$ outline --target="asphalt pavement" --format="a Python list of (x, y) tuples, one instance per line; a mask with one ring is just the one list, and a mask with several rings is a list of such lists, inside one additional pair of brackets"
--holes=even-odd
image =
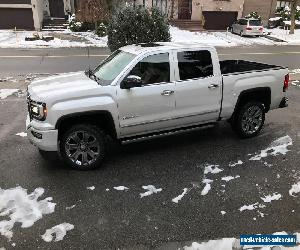
[[(13, 249), (177, 249), (190, 244), (191, 241), (202, 241), (227, 237), (238, 237), (243, 233), (272, 233), (280, 231), (300, 232), (300, 198), (288, 195), (291, 187), (300, 180), (300, 87), (291, 86), (289, 91), (290, 107), (267, 113), (265, 127), (258, 137), (245, 140), (239, 139), (232, 131), (229, 124), (222, 122), (213, 128), (141, 142), (120, 146), (113, 146), (103, 166), (97, 170), (86, 172), (75, 171), (70, 169), (53, 156), (51, 161), (44, 160), (39, 154), (37, 149), (28, 142), (27, 138), (15, 135), (25, 129), (26, 104), (25, 98), (12, 96), (0, 101), (0, 188), (5, 190), (19, 186), (31, 193), (37, 186), (46, 189), (43, 198), (52, 197), (56, 207), (54, 213), (45, 215), (32, 226), (28, 228), (21, 228), (20, 224), (14, 224), (12, 241), (0, 235), (0, 248)], [(83, 50), (75, 50), (71, 52), (64, 50), (42, 51), (38, 50), (30, 51), (0, 50), (0, 74), (32, 73), (37, 72), (47, 73), (74, 71), (85, 68), (89, 63), (94, 65), (108, 53), (104, 49), (92, 51), (90, 59), (82, 56)], [(298, 68), (300, 60), (299, 46), (287, 46), (279, 49), (273, 47), (251, 48), (218, 49), (223, 58), (231, 56), (258, 60)], [(268, 156), (258, 161), (250, 161), (252, 156), (269, 147), (272, 142), (284, 136), (290, 136), (293, 141), (286, 155)], [(74, 230), (69, 231), (62, 241), (47, 243), (40, 237), (47, 229), (64, 222), (74, 224)], [(213, 180), (210, 191), (205, 195), (201, 195), (204, 185), (204, 170), (209, 164), (218, 165), (223, 171), (217, 174), (206, 174), (205, 178)], [(157, 188), (162, 188), (161, 192), (140, 198), (144, 185), (153, 185)], [(265, 204), (261, 198), (275, 193), (281, 194), (282, 198)], [(239, 210), (243, 205), (262, 204), (266, 207), (243, 211)], [(189, 191), (177, 204), (171, 200), (182, 194), (185, 187)], [(227, 176), (240, 177), (227, 182), (220, 179)], [(128, 191), (118, 191), (113, 188), (119, 186), (127, 186)], [(238, 161), (243, 161), (241, 165), (231, 166)], [(35, 58), (19, 56), (27, 56), (41, 55)], [(91, 186), (95, 187), (94, 191), (86, 188)], [(40, 57), (47, 52), (48, 56)], [(73, 209), (65, 209), (74, 205)], [(227, 212), (222, 216), (221, 211)]]

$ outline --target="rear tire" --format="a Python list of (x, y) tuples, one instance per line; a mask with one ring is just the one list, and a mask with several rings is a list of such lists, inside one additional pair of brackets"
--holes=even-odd
[(252, 101), (245, 104), (239, 108), (237, 112), (232, 121), (232, 126), (235, 132), (242, 138), (249, 138), (257, 136), (258, 134), (261, 130), (264, 124), (265, 118), (265, 108), (263, 103), (256, 101)]
[(89, 170), (94, 169), (99, 167), (104, 159), (106, 151), (106, 135), (102, 130), (95, 126), (87, 124), (80, 124), (72, 127), (63, 134), (60, 141), (60, 153), (65, 162), (74, 169), (79, 170)]

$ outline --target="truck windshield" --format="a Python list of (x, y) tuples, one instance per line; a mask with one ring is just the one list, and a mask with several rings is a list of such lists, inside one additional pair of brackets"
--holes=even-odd
[(249, 26), (262, 26), (262, 24), (260, 20), (249, 20)]
[(106, 59), (92, 72), (97, 81), (100, 85), (110, 85), (114, 80), (123, 70), (135, 57), (136, 55), (120, 50), (117, 50)]

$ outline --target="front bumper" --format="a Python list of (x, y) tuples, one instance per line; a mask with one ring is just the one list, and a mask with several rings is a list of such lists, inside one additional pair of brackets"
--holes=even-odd
[(40, 130), (35, 128), (30, 124), (30, 120), (27, 116), (26, 125), (27, 135), (30, 142), (37, 147), (42, 150), (47, 151), (58, 151), (58, 130)]

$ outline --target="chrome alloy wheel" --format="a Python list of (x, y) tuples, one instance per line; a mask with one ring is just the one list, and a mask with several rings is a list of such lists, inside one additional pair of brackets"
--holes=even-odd
[(100, 144), (95, 135), (85, 131), (76, 131), (69, 135), (66, 140), (65, 145), (65, 151), (68, 158), (77, 165), (80, 166), (88, 166), (96, 162), (100, 154)]
[(242, 118), (242, 128), (245, 133), (249, 135), (256, 133), (260, 128), (262, 126), (263, 120), (263, 112), (260, 107), (256, 106), (250, 106), (243, 115)]

